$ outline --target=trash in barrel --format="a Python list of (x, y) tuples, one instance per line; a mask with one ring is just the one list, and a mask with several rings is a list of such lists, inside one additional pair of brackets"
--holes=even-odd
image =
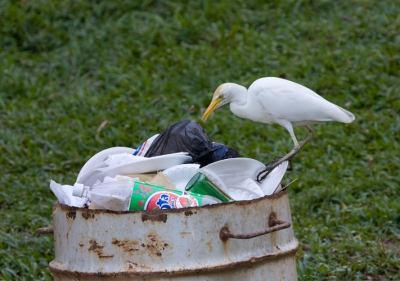
[(130, 179), (128, 180), (123, 180), (107, 183), (95, 185), (91, 187), (76, 183), (73, 189), (73, 196), (83, 197), (89, 200), (93, 204), (92, 209), (105, 209), (117, 211), (148, 210), (154, 210), (175, 209), (201, 206), (211, 204), (220, 203), (221, 201), (214, 197), (207, 195), (196, 193), (183, 191), (172, 188), (168, 188), (161, 186)]

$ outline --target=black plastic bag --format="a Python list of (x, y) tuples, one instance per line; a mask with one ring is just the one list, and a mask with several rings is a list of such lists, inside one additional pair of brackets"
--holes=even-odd
[(188, 152), (192, 159), (192, 163), (196, 163), (205, 155), (209, 152), (212, 145), (212, 141), (201, 126), (196, 122), (192, 120), (183, 120), (170, 126), (155, 139), (145, 155), (145, 157), (151, 157), (180, 152)]
[(200, 167), (202, 167), (217, 161), (225, 159), (240, 157), (239, 153), (234, 149), (225, 145), (218, 143), (213, 143), (208, 153), (203, 156), (198, 162), (200, 163)]

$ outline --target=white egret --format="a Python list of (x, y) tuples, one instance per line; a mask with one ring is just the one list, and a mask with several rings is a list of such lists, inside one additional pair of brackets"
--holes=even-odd
[[(354, 115), (350, 112), (328, 101), (309, 89), (299, 84), (284, 79), (272, 77), (259, 78), (247, 89), (240, 85), (233, 83), (225, 83), (219, 86), (214, 93), (212, 100), (202, 117), (203, 121), (207, 120), (213, 111), (224, 105), (229, 104), (232, 112), (239, 117), (249, 119), (253, 121), (269, 124), (277, 123), (287, 129), (290, 134), (294, 144), (293, 150), (269, 167), (263, 178), (278, 165), (287, 160), (292, 158), (312, 137), (314, 132), (308, 125), (322, 123), (330, 121), (336, 121), (344, 123), (350, 123), (355, 119)], [(309, 130), (309, 134), (303, 142), (299, 144), (292, 128), (297, 126), (304, 126)]]

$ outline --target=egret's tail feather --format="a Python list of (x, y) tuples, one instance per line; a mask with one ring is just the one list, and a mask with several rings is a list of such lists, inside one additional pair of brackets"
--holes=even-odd
[(339, 107), (342, 111), (344, 114), (341, 115), (339, 119), (338, 117), (339, 121), (338, 119), (337, 121), (345, 123), (350, 123), (355, 120), (355, 116), (350, 112), (340, 107)]

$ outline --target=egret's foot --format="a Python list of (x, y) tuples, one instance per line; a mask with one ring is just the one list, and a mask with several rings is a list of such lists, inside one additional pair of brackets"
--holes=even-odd
[(285, 157), (280, 157), (278, 156), (274, 158), (274, 160), (265, 164), (266, 168), (257, 175), (257, 179), (256, 180), (257, 182), (261, 182), (263, 180), (278, 166), (285, 161), (289, 161), (289, 165), (287, 170), (291, 171), (293, 170), (292, 165), (292, 159), (294, 155), (287, 159), (283, 159)]
[(260, 172), (257, 176), (256, 181), (260, 183), (264, 180), (275, 167), (271, 168), (267, 168)]

